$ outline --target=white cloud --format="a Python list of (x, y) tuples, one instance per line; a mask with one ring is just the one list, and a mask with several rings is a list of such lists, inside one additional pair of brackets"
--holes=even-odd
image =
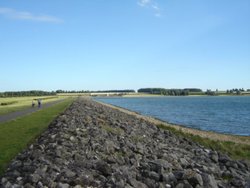
[(61, 23), (64, 21), (61, 19), (57, 18), (53, 16), (47, 15), (35, 15), (29, 12), (19, 11), (9, 8), (1, 8), (0, 6), (0, 15), (2, 15), (8, 18), (20, 20), (29, 20), (39, 22), (46, 22), (57, 23)]
[(155, 10), (159, 10), (161, 9), (157, 6), (159, 5), (152, 5), (152, 8)]
[(161, 17), (161, 10), (157, 3), (153, 0), (140, 0), (137, 2), (139, 6), (146, 8), (152, 9), (154, 11), (154, 15), (157, 17)]
[(151, 0), (139, 0), (138, 3), (138, 5), (143, 6), (141, 7), (146, 6), (151, 3)]

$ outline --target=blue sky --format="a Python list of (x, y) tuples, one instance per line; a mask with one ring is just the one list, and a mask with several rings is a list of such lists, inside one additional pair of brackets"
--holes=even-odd
[(0, 0), (0, 91), (41, 89), (42, 90), (55, 90), (59, 89), (72, 90), (134, 89), (146, 87), (181, 88), (194, 87), (204, 89), (222, 89), (241, 88), (250, 89), (250, 0), (126, 0), (52, 0), (35, 1), (31, 0)]

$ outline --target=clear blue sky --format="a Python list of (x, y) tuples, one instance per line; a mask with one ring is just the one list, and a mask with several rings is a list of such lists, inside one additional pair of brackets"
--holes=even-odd
[(181, 88), (194, 87), (204, 89), (224, 89), (239, 88), (250, 89), (250, 0), (244, 0), (71, 0), (45, 0), (41, 1), (25, 0), (0, 0), (0, 91), (41, 89), (42, 90), (55, 90), (59, 89), (72, 90), (134, 89), (146, 87)]

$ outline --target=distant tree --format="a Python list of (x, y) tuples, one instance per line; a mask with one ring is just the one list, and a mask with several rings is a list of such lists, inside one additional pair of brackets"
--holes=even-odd
[(41, 91), (39, 90), (33, 90), (29, 91), (10, 91), (4, 92), (0, 94), (1, 97), (14, 97), (29, 96), (41, 96), (56, 95), (56, 92)]
[(183, 89), (189, 92), (202, 92), (202, 90), (198, 88), (187, 88)]
[(216, 92), (213, 91), (209, 89), (204, 93), (207, 95), (213, 96), (216, 95)]
[(165, 95), (176, 96), (182, 96), (187, 95), (190, 93), (186, 90), (182, 89), (172, 89), (156, 88), (142, 88), (138, 90), (138, 93), (142, 93), (155, 94)]

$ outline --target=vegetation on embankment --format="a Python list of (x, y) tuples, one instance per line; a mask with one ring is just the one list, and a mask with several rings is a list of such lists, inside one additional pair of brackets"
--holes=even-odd
[(2, 174), (8, 164), (18, 153), (24, 149), (38, 137), (48, 126), (51, 121), (68, 107), (72, 102), (74, 98), (69, 98), (49, 108), (43, 109), (33, 113), (30, 115), (19, 118), (15, 120), (4, 123), (0, 123), (0, 174)]
[(54, 101), (64, 98), (65, 97), (59, 96), (61, 97), (57, 96), (53, 95), (54, 96), (37, 96), (19, 97), (12, 97), (0, 98), (0, 115), (6, 114), (8, 113), (17, 111), (22, 110), (31, 106), (32, 102), (33, 99), (36, 104), (36, 102), (37, 99), (43, 100), (42, 101), (43, 104)]
[(167, 123), (151, 117), (145, 116), (129, 110), (108, 104), (97, 101), (97, 102), (110, 107), (116, 109), (120, 111), (137, 117), (152, 123), (158, 127), (164, 129), (168, 130), (174, 133), (179, 136), (190, 139), (197, 143), (206, 147), (209, 148), (228, 154), (230, 156), (235, 159), (244, 159), (250, 161), (250, 137), (248, 136), (240, 136), (221, 134), (213, 132), (204, 131), (196, 129), (193, 129), (177, 125)]
[[(190, 139), (195, 142), (208, 148), (210, 148), (214, 150), (220, 151), (227, 154), (233, 158), (236, 159), (250, 160), (250, 145), (244, 144), (236, 143), (232, 141), (222, 141), (214, 140), (207, 138), (202, 138), (201, 136), (192, 134), (190, 133), (186, 133), (181, 130), (179, 130), (175, 128), (163, 125), (164, 124), (159, 124), (156, 126), (162, 129), (167, 130), (168, 130), (172, 132), (178, 136), (182, 136), (182, 137)], [(249, 136), (248, 138), (247, 136), (246, 139), (250, 140)]]

